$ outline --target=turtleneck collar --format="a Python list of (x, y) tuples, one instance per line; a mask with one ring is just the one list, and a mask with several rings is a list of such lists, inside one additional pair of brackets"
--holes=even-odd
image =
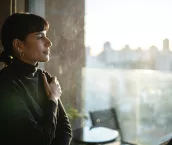
[(14, 58), (12, 61), (11, 65), (13, 66), (16, 71), (18, 75), (23, 76), (27, 76), (34, 77), (38, 67), (38, 62), (35, 66), (30, 64), (26, 63), (23, 61), (17, 58)]

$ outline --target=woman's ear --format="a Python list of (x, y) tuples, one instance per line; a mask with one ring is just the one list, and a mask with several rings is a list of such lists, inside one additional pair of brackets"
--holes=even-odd
[(13, 43), (14, 52), (17, 52), (18, 54), (23, 53), (22, 41), (18, 39), (14, 39), (12, 45)]
[(12, 43), (13, 44), (13, 48), (18, 49), (16, 48), (20, 47), (20, 40), (18, 39), (14, 39)]

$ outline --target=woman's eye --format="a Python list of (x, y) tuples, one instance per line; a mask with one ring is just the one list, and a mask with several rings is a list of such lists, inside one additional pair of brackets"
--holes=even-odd
[(44, 34), (37, 34), (37, 39), (41, 39), (46, 38), (48, 37)]
[(45, 36), (40, 35), (39, 36), (38, 34), (37, 39), (41, 39)]

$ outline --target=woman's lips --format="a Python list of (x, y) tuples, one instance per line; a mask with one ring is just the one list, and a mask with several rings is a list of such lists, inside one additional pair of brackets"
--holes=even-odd
[(42, 52), (47, 55), (51, 53), (48, 51), (46, 52)]

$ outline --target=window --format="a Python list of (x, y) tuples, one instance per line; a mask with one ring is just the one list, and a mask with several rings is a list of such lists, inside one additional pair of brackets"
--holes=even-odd
[[(172, 127), (171, 123), (172, 119), (171, 107), (172, 85), (172, 75), (171, 71), (172, 55), (171, 49), (172, 35), (171, 30), (172, 20), (170, 15), (172, 2), (167, 0), (129, 0), (85, 0), (85, 32), (86, 54), (86, 66), (82, 72), (82, 84), (83, 100), (84, 106), (83, 111), (86, 113), (91, 110), (102, 109), (112, 107), (116, 107), (118, 112), (119, 119), (124, 133), (125, 140), (133, 141), (145, 145), (152, 145), (162, 136), (172, 131)], [(90, 125), (90, 122), (85, 122), (89, 125)]]

